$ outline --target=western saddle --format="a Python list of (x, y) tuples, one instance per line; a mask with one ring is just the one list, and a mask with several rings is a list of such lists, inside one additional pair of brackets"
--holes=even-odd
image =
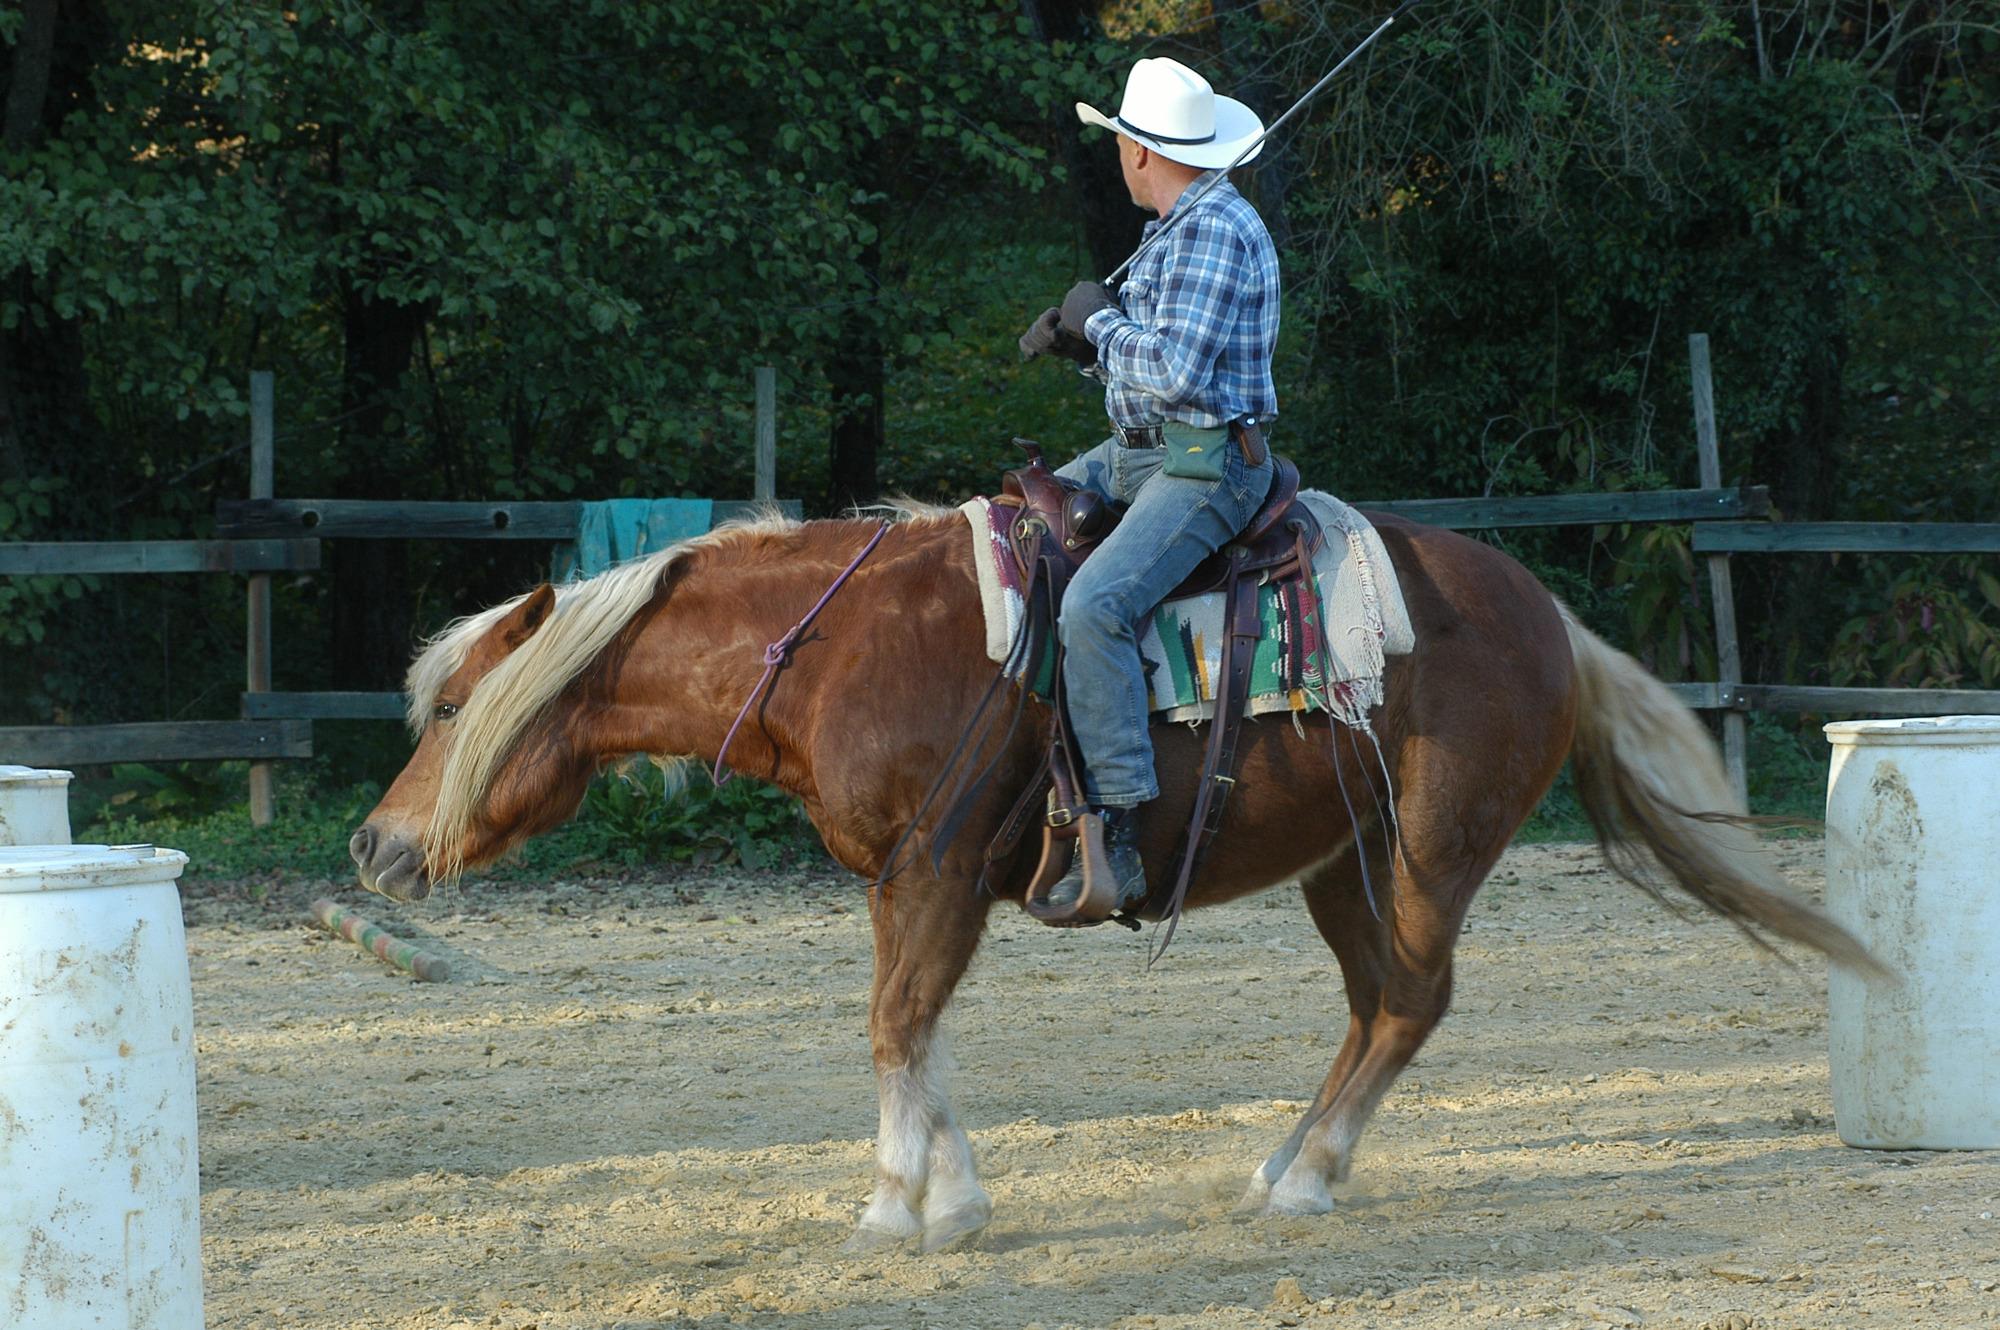
[[(1149, 875), (1149, 895), (1128, 913), (1114, 914), (1116, 897), (1103, 854), (1101, 821), (1082, 798), (1081, 761), (1069, 727), (1061, 687), (1061, 648), (1055, 630), (1064, 590), (1071, 575), (1116, 527), (1123, 509), (1055, 475), (1032, 440), (1015, 439), (1029, 460), (1006, 474), (994, 507), (1015, 509), (1007, 529), (1027, 608), (1021, 641), (1001, 674), (1031, 676), (1046, 654), (1053, 654), (1051, 721), (1047, 754), (987, 848), (982, 879), (1014, 851), (1036, 806), (1044, 808), (1042, 854), (1022, 904), (1032, 916), (1057, 926), (1089, 926), (1110, 918), (1137, 929), (1139, 920), (1169, 919), (1168, 941), (1191, 880), (1218, 825), (1234, 776), (1236, 750), (1257, 640), (1263, 631), (1257, 589), (1266, 582), (1299, 579), (1307, 597), (1312, 596), (1311, 562), (1324, 537), (1317, 518), (1299, 499), (1300, 475), (1292, 462), (1276, 456), (1269, 495), (1239, 536), (1199, 564), (1168, 599), (1219, 591), (1224, 595), (1224, 635), (1215, 710), (1197, 791), (1171, 875)], [(1084, 855), (1086, 887), (1082, 898), (1068, 912), (1050, 908), (1047, 895), (1079, 849)], [(948, 840), (964, 810), (953, 809), (939, 831)]]

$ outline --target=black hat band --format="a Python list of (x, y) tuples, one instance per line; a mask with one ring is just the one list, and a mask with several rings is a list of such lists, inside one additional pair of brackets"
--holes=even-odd
[(1161, 143), (1189, 146), (1198, 145), (1216, 141), (1216, 135), (1212, 130), (1208, 135), (1197, 138), (1177, 138), (1146, 131), (1132, 124), (1123, 117), (1121, 113), (1116, 119), (1117, 124), (1136, 135), (1141, 135)]

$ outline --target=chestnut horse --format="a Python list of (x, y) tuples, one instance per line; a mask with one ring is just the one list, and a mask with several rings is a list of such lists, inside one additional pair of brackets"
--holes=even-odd
[[(1377, 515), (1415, 630), (1415, 654), (1390, 660), (1375, 745), (1319, 723), (1246, 722), (1236, 795), (1186, 902), (1196, 909), (1297, 880), (1316, 926), (1341, 965), (1349, 1011), (1346, 1038), (1317, 1095), (1287, 1140), (1253, 1173), (1245, 1204), (1274, 1213), (1324, 1213), (1377, 1103), (1446, 1012), (1454, 946), (1473, 895), (1568, 758), (1608, 858), (1644, 886), (1629, 851), (1641, 845), (1684, 891), (1760, 939), (1766, 931), (1873, 970), (1867, 952), (1814, 908), (1784, 893), (1741, 823), (1702, 810), (1736, 813), (1715, 746), (1698, 719), (1632, 660), (1588, 633), (1508, 555), (1450, 532)], [(537, 589), (450, 626), (415, 661), (409, 687), (416, 753), (350, 843), (364, 886), (404, 902), (572, 816), (598, 770), (630, 754), (713, 760), (764, 667), (764, 647), (787, 632), (880, 528), (874, 521), (763, 521), (717, 531), (578, 584)], [(881, 870), (991, 679), (968, 524), (951, 510), (908, 514), (831, 599), (735, 736), (728, 762), (797, 796), (838, 862), (871, 879)], [(947, 1094), (936, 1024), (975, 950), (995, 899), (1019, 899), (1037, 848), (1028, 836), (989, 896), (974, 889), (986, 843), (1037, 762), (1037, 742), (1029, 724), (989, 741), (998, 774), (937, 870), (919, 853), (872, 909), (875, 953), (869, 1028), (880, 1096), (877, 1184), (850, 1245), (865, 1249), (920, 1237), (927, 1253), (976, 1235), (992, 1212)], [(1191, 801), (1202, 736), (1176, 724), (1156, 731), (1163, 797), (1142, 812), (1142, 853), (1156, 876), (1165, 870)]]

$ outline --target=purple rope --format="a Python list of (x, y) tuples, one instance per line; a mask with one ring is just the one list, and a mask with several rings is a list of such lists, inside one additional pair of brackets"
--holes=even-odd
[(766, 646), (763, 654), (764, 672), (750, 693), (725, 736), (711, 773), (713, 783), (719, 788), (737, 773), (724, 769), (724, 758), (741, 725), (789, 657), (799, 637), (886, 535), (890, 525), (884, 521), (869, 541), (808, 611), (785, 635)]

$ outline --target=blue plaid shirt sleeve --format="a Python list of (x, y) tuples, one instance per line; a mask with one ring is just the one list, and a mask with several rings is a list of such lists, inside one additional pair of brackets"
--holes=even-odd
[(1153, 292), (1145, 325), (1118, 310), (1108, 309), (1091, 316), (1086, 329), (1112, 382), (1170, 405), (1187, 402), (1210, 382), (1217, 357), (1221, 354), (1235, 325), (1241, 293), (1254, 289), (1261, 275), (1242, 236), (1222, 218), (1203, 210), (1187, 218), (1171, 238), (1158, 289)]

